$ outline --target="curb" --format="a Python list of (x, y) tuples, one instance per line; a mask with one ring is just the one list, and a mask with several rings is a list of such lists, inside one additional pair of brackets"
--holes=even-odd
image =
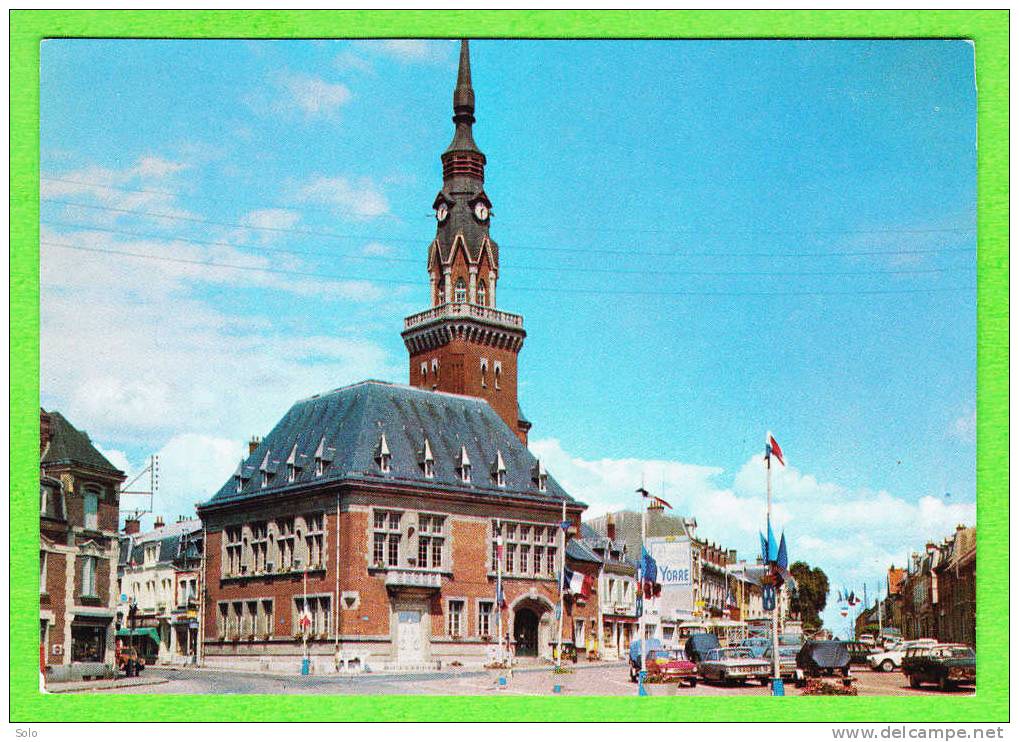
[(119, 688), (139, 687), (169, 683), (167, 678), (147, 678), (140, 682), (125, 683), (121, 681), (114, 680), (100, 681), (80, 684), (76, 683), (64, 683), (54, 684), (45, 688), (45, 692), (54, 694), (112, 690)]

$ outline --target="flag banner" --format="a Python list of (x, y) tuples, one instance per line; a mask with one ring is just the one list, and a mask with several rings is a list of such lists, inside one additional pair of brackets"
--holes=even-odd
[(560, 526), (564, 531), (568, 531), (572, 524), (572, 522), (568, 520), (564, 520), (560, 523)]
[(503, 610), (507, 608), (507, 604), (503, 587), (501, 577), (497, 581), (497, 587), (496, 592), (497, 604), (499, 609)]
[(769, 516), (767, 527), (768, 534), (767, 541), (767, 550), (765, 562), (769, 563), (775, 563), (778, 558), (778, 545), (773, 532)]
[(651, 498), (654, 503), (661, 506), (671, 509), (673, 509), (671, 505), (666, 501), (662, 498), (657, 496), (652, 496)]
[(776, 560), (779, 567), (783, 570), (787, 570), (788, 566), (788, 559), (786, 541), (785, 536), (783, 531), (779, 544), (777, 558)]
[(766, 436), (766, 445), (765, 454), (768, 459), (773, 455), (784, 467), (785, 465), (783, 451), (769, 430)]
[(586, 598), (590, 596), (593, 584), (593, 580), (591, 576), (565, 568), (564, 573), (563, 586), (567, 591), (575, 595), (579, 595)]
[(643, 599), (639, 591), (636, 597), (636, 605), (635, 614), (637, 618), (642, 617), (643, 613)]
[(766, 585), (763, 587), (762, 606), (764, 610), (775, 610), (775, 590), (771, 585)]

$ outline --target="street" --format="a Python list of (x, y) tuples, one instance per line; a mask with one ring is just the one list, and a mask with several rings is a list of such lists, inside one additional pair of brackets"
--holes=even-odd
[[(322, 675), (318, 676), (288, 676), (187, 668), (149, 667), (143, 675), (167, 680), (162, 684), (97, 690), (106, 693), (232, 694), (285, 694), (390, 695), (394, 694), (465, 695), (551, 695), (553, 682), (549, 668), (530, 668), (515, 671), (505, 688), (499, 689), (487, 671), (439, 672), (402, 675), (370, 674), (351, 676)], [(636, 695), (637, 686), (629, 681), (626, 665), (620, 662), (576, 666), (576, 671), (565, 678), (565, 695), (576, 696), (593, 695), (616, 696)], [(859, 669), (855, 671), (859, 696), (897, 695), (969, 695), (969, 690), (943, 694), (932, 686), (917, 690), (910, 689), (901, 672), (885, 673)], [(769, 689), (756, 684), (736, 687), (710, 684), (702, 681), (694, 688), (669, 684), (648, 685), (649, 695), (736, 696), (769, 695)], [(801, 695), (800, 690), (787, 682), (786, 695)]]

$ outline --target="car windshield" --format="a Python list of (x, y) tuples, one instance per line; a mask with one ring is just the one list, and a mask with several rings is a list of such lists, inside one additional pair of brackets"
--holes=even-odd
[(968, 658), (976, 656), (970, 647), (947, 647), (945, 648), (940, 648), (936, 651), (935, 656), (945, 658)]
[(648, 654), (648, 659), (659, 660), (667, 660), (671, 658), (668, 652), (664, 650), (651, 650)]
[(730, 648), (718, 650), (717, 654), (719, 659), (748, 659), (753, 657), (749, 649), (741, 647), (736, 647), (734, 648)]

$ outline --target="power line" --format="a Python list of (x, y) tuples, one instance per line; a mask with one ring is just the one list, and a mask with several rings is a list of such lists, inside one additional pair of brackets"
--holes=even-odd
[[(954, 291), (975, 291), (976, 286), (960, 286), (918, 289), (865, 289), (845, 291), (738, 292), (695, 292), (691, 291), (657, 292), (638, 290), (592, 289), (561, 287), (503, 286), (502, 290), (556, 294), (660, 296), (776, 296), (875, 295), (932, 293)], [(402, 285), (421, 285), (420, 282), (356, 276), (346, 276), (288, 269), (238, 265), (182, 258), (176, 258), (54, 242), (43, 240), (39, 245), (96, 253), (124, 256), (166, 262), (239, 270), (347, 281), (365, 281), (375, 283)]]
[[(971, 270), (976, 266), (890, 269), (886, 270), (840, 271), (724, 271), (623, 269), (544, 266), (522, 264), (513, 262), (514, 270), (575, 273), (648, 275), (743, 277), (800, 277), (934, 274)], [(115, 229), (104, 227), (57, 222), (45, 222), (48, 224), (67, 228), (160, 240), (167, 242), (184, 242), (203, 245), (222, 246), (273, 253), (323, 257), (331, 259), (351, 259), (378, 262), (386, 261), (419, 264), (423, 262), (419, 259), (380, 255), (375, 256), (349, 253), (338, 253), (316, 250), (297, 250), (223, 241), (216, 241)]]
[[(502, 247), (517, 250), (543, 251), (588, 254), (610, 254), (614, 255), (681, 258), (690, 257), (757, 257), (768, 258), (843, 257), (879, 255), (896, 255), (929, 254), (947, 252), (972, 252), (976, 248), (945, 248), (848, 251), (813, 253), (779, 253), (774, 251), (758, 252), (712, 252), (690, 253), (637, 251), (588, 248), (572, 248), (510, 244)], [(346, 235), (316, 230), (251, 225), (235, 222), (227, 222), (177, 214), (171, 214), (84, 204), (49, 198), (42, 198), (45, 202), (73, 207), (204, 224), (277, 233), (340, 239), (360, 239), (378, 241), (422, 244), (426, 240), (374, 235)]]
[[(528, 220), (517, 224), (544, 229), (563, 229), (602, 232), (611, 232), (649, 234), (742, 234), (781, 235), (787, 234), (808, 235), (834, 234), (839, 235), (862, 234), (929, 234), (952, 233), (962, 234), (976, 232), (975, 227), (908, 228), (854, 229), (769, 229), (740, 227), (704, 229), (700, 228), (678, 229), (649, 229), (645, 227), (623, 227), (565, 224), (540, 224)], [(46, 176), (41, 176), (40, 180), (132, 193), (145, 193), (179, 198), (186, 194), (154, 189), (135, 188)], [(309, 210), (325, 213), (332, 213), (333, 209), (307, 204), (258, 204), (252, 201), (242, 202), (260, 209)], [(203, 200), (222, 203), (238, 204), (237, 200), (203, 196)], [(432, 219), (435, 215), (427, 214), (423, 218)], [(395, 215), (382, 215), (398, 219)]]

